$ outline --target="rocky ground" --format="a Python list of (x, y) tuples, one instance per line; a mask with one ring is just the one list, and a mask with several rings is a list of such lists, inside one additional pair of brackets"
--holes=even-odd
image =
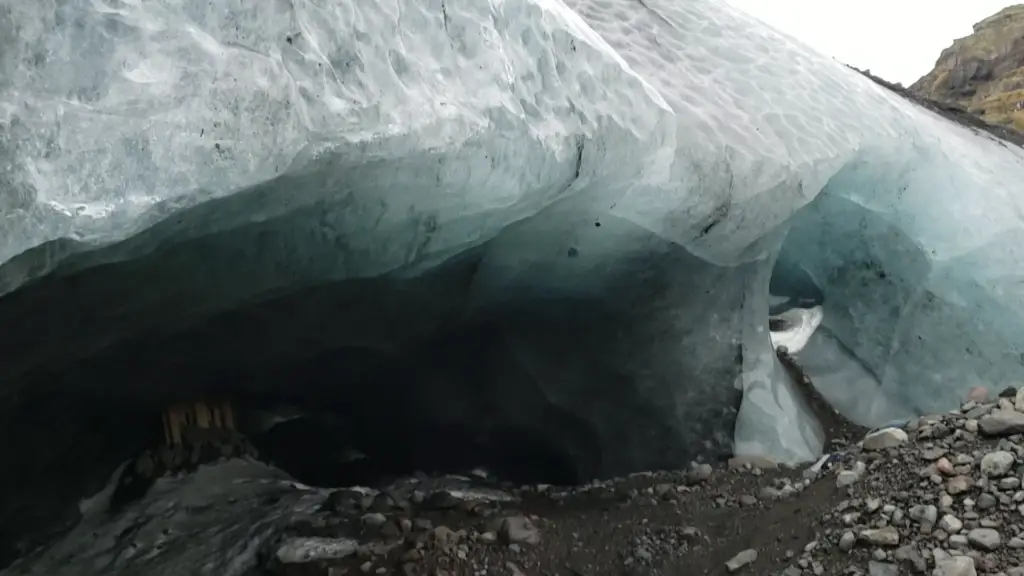
[[(780, 469), (764, 461), (735, 459), (723, 470), (700, 464), (684, 472), (648, 473), (572, 489), (537, 486), (507, 490), (507, 499), (454, 498), (444, 491), (430, 491), (419, 480), (374, 496), (335, 492), (325, 509), (283, 541), (269, 570), (287, 575), (384, 573), (445, 575), (518, 574), (596, 575), (601, 574), (869, 574), (875, 576), (921, 573), (947, 576), (977, 574), (1024, 575), (1024, 459), (1024, 391), (1008, 390), (1003, 398), (968, 402), (960, 411), (916, 419), (905, 426), (874, 432), (837, 449), (818, 468)], [(337, 536), (353, 538), (342, 559), (308, 561), (296, 548), (326, 550)], [(354, 517), (360, 526), (352, 532)]]
[(915, 419), (903, 426), (866, 433), (835, 418), (826, 421), (832, 449), (817, 465), (789, 468), (756, 459), (733, 459), (726, 467), (695, 463), (688, 470), (647, 473), (570, 488), (504, 485), (480, 470), (461, 476), (407, 478), (379, 488), (320, 489), (304, 486), (249, 457), (225, 459), (158, 480), (141, 500), (111, 515), (87, 510), (82, 525), (55, 545), (12, 566), (2, 574), (90, 575), (117, 574), (156, 576), (182, 574), (320, 576), (375, 574), (442, 576), (499, 574), (542, 576), (738, 574), (798, 575), (999, 574), (1024, 576), (1024, 391), (1007, 390), (994, 399), (978, 389), (959, 411)]

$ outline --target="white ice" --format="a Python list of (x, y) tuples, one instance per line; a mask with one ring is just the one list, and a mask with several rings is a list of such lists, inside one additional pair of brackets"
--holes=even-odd
[(798, 354), (806, 345), (808, 341), (820, 325), (824, 316), (824, 310), (820, 305), (809, 309), (793, 308), (774, 317), (785, 322), (783, 329), (771, 331), (770, 338), (775, 349), (782, 347), (791, 354)]
[[(736, 441), (782, 459), (812, 459), (821, 446), (788, 386), (780, 380), (767, 330), (767, 277), (790, 225), (795, 226), (783, 256), (803, 263), (825, 292), (825, 323), (838, 340), (875, 375), (884, 394), (916, 411), (949, 407), (972, 384), (1013, 378), (1024, 364), (1022, 256), (1024, 248), (1024, 155), (1021, 150), (946, 121), (727, 5), (713, 0), (486, 0), (437, 2), (426, 0), (247, 2), (239, 0), (158, 0), (122, 2), (0, 0), (0, 262), (0, 295), (48, 271), (78, 252), (77, 268), (136, 257), (163, 245), (266, 222), (268, 242), (225, 244), (233, 267), (196, 265), (195, 281), (204, 295), (188, 313), (210, 313), (247, 299), (297, 285), (418, 269), (495, 237), (512, 223), (551, 215), (549, 207), (579, 207), (614, 218), (685, 248), (718, 271), (746, 265), (761, 272), (747, 276), (745, 306), (714, 311), (718, 320), (742, 313), (742, 327), (725, 321), (697, 327), (706, 342), (743, 343), (742, 403)], [(535, 234), (536, 244), (513, 256), (522, 263), (544, 258), (550, 237)], [(685, 386), (729, 386), (728, 382), (679, 378), (679, 399)], [(690, 347), (678, 352), (699, 375), (700, 350)], [(608, 241), (609, 259), (633, 247)], [(199, 203), (211, 209), (175, 219)]]

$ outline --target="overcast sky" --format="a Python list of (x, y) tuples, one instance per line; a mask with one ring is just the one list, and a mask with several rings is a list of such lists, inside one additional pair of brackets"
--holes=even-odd
[(859, 68), (866, 68), (884, 79), (909, 85), (929, 71), (942, 51), (955, 39), (971, 34), (973, 24), (1016, 2), (1004, 0), (781, 0), (725, 0), (749, 14), (802, 41), (822, 53)]

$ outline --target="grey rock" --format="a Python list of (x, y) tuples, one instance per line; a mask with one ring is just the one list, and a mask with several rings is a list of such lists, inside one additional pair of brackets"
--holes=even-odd
[(928, 564), (924, 557), (917, 550), (914, 545), (906, 545), (893, 552), (893, 557), (901, 566), (909, 566), (915, 573), (924, 573), (927, 569)]
[(909, 509), (908, 514), (911, 519), (923, 524), (934, 524), (938, 516), (938, 511), (935, 505), (915, 505)]
[(1015, 463), (1015, 458), (1012, 453), (1005, 451), (996, 451), (985, 455), (981, 461), (980, 467), (982, 474), (989, 477), (998, 478), (1007, 475), (1013, 467)]
[(502, 520), (499, 532), (500, 535), (506, 543), (524, 543), (532, 545), (539, 544), (541, 537), (539, 531), (527, 517), (523, 516), (515, 516), (513, 517), (507, 517)]
[(445, 510), (454, 508), (461, 504), (462, 500), (458, 498), (446, 490), (440, 490), (431, 493), (425, 497), (421, 504), (423, 508), (431, 510)]
[(368, 526), (375, 527), (381, 526), (387, 522), (387, 518), (384, 514), (377, 512), (372, 513), (368, 513), (362, 516), (361, 519), (362, 523)]
[(871, 561), (869, 564), (869, 576), (899, 576), (900, 574), (899, 568), (895, 565), (890, 563), (875, 561)]
[(748, 549), (740, 552), (726, 562), (726, 567), (730, 573), (738, 571), (744, 567), (756, 561), (758, 554), (756, 550), (752, 549)]
[(933, 571), (932, 576), (977, 576), (974, 559), (968, 556), (956, 556), (935, 561), (937, 565)]
[(979, 430), (984, 434), (990, 436), (1006, 436), (1016, 434), (1024, 433), (1024, 413), (1013, 410), (998, 409), (991, 412), (980, 418), (979, 423)]
[(963, 475), (959, 475), (948, 480), (946, 484), (946, 489), (949, 494), (954, 496), (969, 491), (975, 484), (974, 479), (968, 476)]
[(842, 470), (837, 476), (836, 485), (840, 488), (849, 486), (857, 482), (860, 478), (858, 474), (851, 470)]
[(897, 529), (891, 526), (880, 528), (862, 530), (858, 537), (861, 540), (875, 546), (880, 546), (893, 547), (898, 545), (900, 541), (900, 535)]
[(990, 528), (976, 528), (969, 531), (967, 536), (969, 544), (973, 547), (983, 550), (993, 550), (998, 549), (1002, 544), (1001, 534), (997, 530)]
[(866, 451), (877, 451), (897, 447), (907, 442), (909, 438), (907, 433), (903, 430), (898, 428), (888, 428), (869, 433), (863, 440), (863, 449)]
[(945, 514), (940, 520), (938, 526), (948, 534), (957, 534), (963, 527), (963, 523), (957, 517), (950, 514)]
[(687, 475), (687, 481), (691, 483), (701, 483), (707, 481), (711, 477), (713, 470), (710, 464), (705, 463), (695, 464), (692, 465), (690, 470)]
[(851, 550), (854, 546), (856, 542), (856, 537), (854, 533), (850, 531), (846, 531), (840, 538), (838, 545), (841, 551), (847, 552)]
[(347, 557), (355, 553), (358, 548), (358, 542), (344, 538), (339, 539), (315, 537), (304, 537), (302, 538), (288, 538), (278, 547), (275, 556), (282, 564), (297, 564), (330, 560), (335, 560)]
[(998, 502), (994, 496), (988, 493), (982, 493), (978, 498), (976, 504), (976, 508), (979, 510), (987, 510), (993, 508), (998, 505)]

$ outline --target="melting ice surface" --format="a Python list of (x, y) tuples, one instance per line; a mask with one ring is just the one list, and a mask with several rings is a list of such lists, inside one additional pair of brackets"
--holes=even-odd
[[(353, 279), (421, 276), (459, 254), (476, 253), (479, 264), (464, 297), (466, 314), (499, 307), (515, 295), (559, 295), (608, 310), (608, 321), (590, 328), (586, 342), (627, 394), (657, 416), (626, 421), (627, 404), (600, 407), (601, 393), (523, 339), (519, 352), (548, 398), (597, 427), (617, 468), (663, 464), (657, 458), (692, 456), (680, 446), (729, 444), (715, 435), (735, 428), (735, 450), (807, 461), (820, 450), (821, 436), (776, 361), (767, 327), (771, 270), (799, 270), (823, 295), (824, 323), (802, 352), (830, 367), (821, 384), (837, 399), (855, 385), (872, 387), (875, 408), (849, 405), (846, 410), (859, 421), (949, 408), (971, 385), (1015, 380), (1023, 364), (1021, 263), (1024, 246), (1023, 151), (944, 120), (722, 3), (706, 0), (485, 0), (439, 4), (423, 0), (255, 2), (194, 0), (115, 3), (0, 1), (0, 294), (43, 275), (135, 259), (193, 239), (203, 255), (146, 295), (147, 316), (127, 291), (118, 295), (134, 313), (107, 320), (105, 331), (61, 335), (66, 354), (79, 354), (176, 315), (209, 316), (272, 292)], [(31, 370), (33, 348), (58, 341), (44, 329), (6, 338), (11, 372)], [(660, 455), (643, 454), (637, 421), (664, 424), (648, 433)], [(739, 414), (724, 418), (733, 386), (744, 392)], [(688, 425), (691, 417), (711, 421), (704, 437)]]

